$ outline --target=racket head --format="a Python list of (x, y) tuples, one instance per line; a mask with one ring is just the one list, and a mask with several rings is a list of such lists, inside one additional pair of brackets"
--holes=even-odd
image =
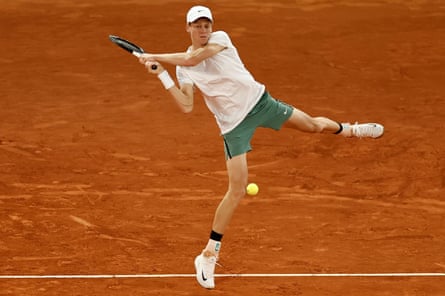
[(144, 53), (144, 51), (142, 48), (131, 42), (118, 36), (113, 35), (109, 35), (109, 39), (114, 43), (123, 49), (133, 54), (135, 53), (140, 54)]
[[(109, 39), (114, 43), (123, 49), (136, 56), (137, 57), (139, 57), (144, 51), (141, 47), (127, 40), (115, 35), (109, 35)], [(157, 65), (151, 65), (151, 69), (156, 70), (157, 69)]]

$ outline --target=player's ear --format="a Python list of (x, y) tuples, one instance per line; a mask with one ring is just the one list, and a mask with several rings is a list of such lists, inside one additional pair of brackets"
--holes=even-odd
[(186, 32), (190, 32), (190, 30), (191, 24), (189, 23), (187, 23), (185, 28), (186, 30)]

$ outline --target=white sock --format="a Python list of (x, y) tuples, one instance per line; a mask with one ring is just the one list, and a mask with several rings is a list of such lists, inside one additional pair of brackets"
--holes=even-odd
[(209, 239), (208, 243), (203, 252), (205, 256), (209, 256), (213, 255), (217, 257), (218, 257), (221, 246), (221, 242), (210, 239)]
[(352, 134), (351, 124), (349, 123), (341, 123), (342, 127), (342, 132), (341, 130), (340, 135), (344, 136), (345, 137), (350, 137), (354, 136)]

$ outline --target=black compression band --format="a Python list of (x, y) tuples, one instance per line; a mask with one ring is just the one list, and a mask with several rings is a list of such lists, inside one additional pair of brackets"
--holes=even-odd
[(220, 234), (212, 230), (210, 235), (210, 239), (211, 239), (215, 241), (219, 241), (220, 242), (222, 240), (223, 234)]
[(333, 134), (338, 134), (342, 132), (343, 130), (343, 125), (340, 123), (338, 123), (340, 127), (338, 131)]

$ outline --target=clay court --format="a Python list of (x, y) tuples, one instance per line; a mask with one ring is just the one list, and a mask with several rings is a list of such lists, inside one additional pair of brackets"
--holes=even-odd
[[(188, 1), (132, 0), (4, 0), (0, 2), (2, 44), (0, 48), (0, 295), (11, 295), (340, 295), (445, 296), (445, 3), (440, 0), (394, 0), (204, 1), (197, 3)], [(214, 30), (228, 31), (249, 71), (275, 96), (315, 116), (326, 116), (339, 121), (379, 122), (385, 125), (385, 136), (376, 140), (307, 134), (285, 129), (281, 131), (259, 130), (252, 141), (253, 150), (249, 155), (249, 180), (261, 186), (258, 196), (244, 198), (224, 238), (218, 275), (231, 275), (217, 278), (215, 291), (201, 289), (193, 277), (193, 259), (207, 243), (213, 214), (227, 187), (223, 146), (216, 123), (197, 92), (194, 112), (182, 115), (156, 77), (149, 75), (136, 59), (109, 42), (108, 35), (113, 33), (138, 43), (148, 52), (185, 51), (191, 38), (185, 31), (185, 13), (194, 3), (210, 6), (215, 16)], [(166, 66), (173, 77), (175, 67)]]

